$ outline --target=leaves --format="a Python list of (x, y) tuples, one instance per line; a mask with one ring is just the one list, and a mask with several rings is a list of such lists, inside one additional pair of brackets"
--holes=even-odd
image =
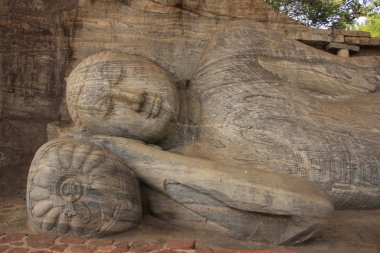
[(380, 14), (376, 13), (368, 16), (366, 21), (365, 24), (361, 25), (359, 25), (356, 27), (354, 28), (357, 30), (370, 32), (372, 37), (380, 37)]
[(376, 11), (380, 4), (380, 0), (266, 0), (267, 3), (271, 5), (274, 10), (288, 15), (303, 24), (314, 27), (321, 28), (332, 28), (345, 29), (354, 24), (357, 18), (361, 16), (366, 16), (370, 13)]

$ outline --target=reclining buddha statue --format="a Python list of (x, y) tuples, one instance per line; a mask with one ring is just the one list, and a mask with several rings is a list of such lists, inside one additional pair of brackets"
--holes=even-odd
[(380, 207), (380, 92), (380, 78), (377, 74), (380, 58), (374, 58), (362, 65), (357, 58), (343, 59), (287, 38), (263, 25), (244, 20), (230, 23), (218, 30), (205, 52), (193, 77), (183, 85), (176, 78), (150, 59), (115, 51), (99, 52), (83, 60), (71, 73), (67, 81), (66, 102), (74, 125), (62, 132), (61, 137), (50, 141), (39, 149), (33, 161), (28, 178), (28, 212), (31, 225), (39, 230), (96, 236), (125, 231), (138, 225), (143, 216), (142, 197), (146, 200), (148, 213), (171, 224), (189, 228), (207, 230), (230, 236), (238, 240), (257, 241), (273, 244), (295, 244), (311, 238), (332, 215), (335, 209), (374, 209)]

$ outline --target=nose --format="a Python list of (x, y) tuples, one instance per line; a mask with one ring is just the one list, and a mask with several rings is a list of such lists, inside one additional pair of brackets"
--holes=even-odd
[(146, 92), (126, 92), (119, 94), (111, 93), (110, 95), (112, 99), (127, 103), (128, 104), (131, 106), (134, 111), (139, 112), (141, 111), (143, 106), (146, 101)]

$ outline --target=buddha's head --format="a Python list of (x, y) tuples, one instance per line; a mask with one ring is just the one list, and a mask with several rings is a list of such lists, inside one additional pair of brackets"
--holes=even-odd
[(178, 111), (178, 99), (177, 88), (173, 79), (168, 73), (158, 66), (145, 58), (118, 52), (104, 52), (90, 56), (83, 61), (73, 70), (68, 79), (67, 84), (66, 98), (69, 112), (75, 124), (87, 130), (92, 134), (100, 134), (133, 138), (149, 143), (158, 141), (165, 136), (169, 123), (176, 118)]

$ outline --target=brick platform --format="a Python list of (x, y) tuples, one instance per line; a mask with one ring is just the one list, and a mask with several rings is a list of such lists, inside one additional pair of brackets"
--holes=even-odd
[(42, 234), (29, 234), (21, 233), (16, 233), (0, 234), (0, 252), (13, 253), (25, 253), (29, 252), (36, 253), (51, 253), (55, 252), (74, 253), (120, 253), (124, 252), (145, 253), (151, 252), (158, 253), (297, 253), (296, 251), (281, 247), (275, 249), (259, 250), (232, 250), (203, 247), (198, 248), (195, 240), (175, 240), (155, 242), (131, 241), (104, 239), (91, 239), (80, 237), (71, 236), (67, 237), (57, 237), (52, 235)]

